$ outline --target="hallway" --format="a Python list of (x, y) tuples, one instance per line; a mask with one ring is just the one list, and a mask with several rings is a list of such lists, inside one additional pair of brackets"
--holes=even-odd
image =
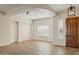
[(11, 45), (0, 47), (0, 54), (3, 55), (70, 55), (74, 54), (78, 55), (79, 53), (79, 49), (78, 48), (74, 48), (66, 47), (51, 45), (53, 44), (51, 42), (43, 41), (31, 40), (29, 40), (24, 42), (18, 43), (12, 43)]

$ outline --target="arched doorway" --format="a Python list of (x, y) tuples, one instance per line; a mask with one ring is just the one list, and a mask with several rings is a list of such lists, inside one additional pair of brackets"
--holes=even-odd
[(32, 21), (31, 28), (31, 40), (36, 40), (49, 41), (53, 41), (53, 16), (54, 16), (51, 11), (44, 9), (40, 9), (34, 8), (36, 9), (31, 9), (28, 14)]

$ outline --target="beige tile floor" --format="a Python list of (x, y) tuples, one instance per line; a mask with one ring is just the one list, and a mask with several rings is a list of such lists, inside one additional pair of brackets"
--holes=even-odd
[(51, 42), (42, 41), (30, 40), (31, 41), (27, 41), (19, 43), (14, 43), (10, 45), (6, 46), (0, 47), (0, 55), (78, 55), (79, 53), (79, 48), (77, 48), (65, 47), (53, 45)]

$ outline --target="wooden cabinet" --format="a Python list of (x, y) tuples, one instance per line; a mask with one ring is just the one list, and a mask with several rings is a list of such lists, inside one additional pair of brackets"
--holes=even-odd
[(66, 40), (67, 38), (66, 42), (66, 46), (69, 47), (79, 47), (79, 17), (72, 17), (70, 18), (66, 18), (66, 33), (67, 31), (66, 36)]

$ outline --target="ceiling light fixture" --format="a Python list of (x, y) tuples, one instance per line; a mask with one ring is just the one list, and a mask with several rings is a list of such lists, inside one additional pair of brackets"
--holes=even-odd
[(75, 15), (75, 6), (72, 6), (72, 3), (71, 5), (68, 9), (68, 17), (76, 16)]

